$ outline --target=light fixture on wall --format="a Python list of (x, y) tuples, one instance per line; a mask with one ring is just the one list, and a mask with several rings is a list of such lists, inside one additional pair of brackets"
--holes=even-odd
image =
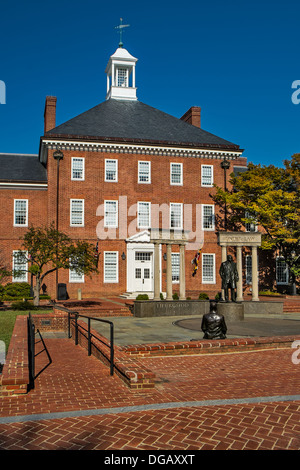
[(124, 252), (123, 252), (121, 256), (122, 260), (126, 260), (126, 256)]

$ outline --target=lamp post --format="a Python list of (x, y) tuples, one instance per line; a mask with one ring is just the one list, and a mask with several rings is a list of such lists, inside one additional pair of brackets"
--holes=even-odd
[[(225, 193), (227, 190), (227, 185), (226, 172), (229, 168), (230, 166), (230, 162), (224, 158), (224, 159), (221, 163), (221, 167), (224, 171), (224, 187)], [(225, 198), (224, 215), (224, 224), (225, 232), (227, 229), (227, 207), (226, 200)]]
[[(57, 150), (53, 153), (53, 157), (57, 162), (57, 179), (56, 206), (56, 230), (58, 233), (58, 225), (59, 205), (59, 177), (60, 161), (63, 159), (64, 155), (57, 147)], [(58, 269), (56, 269), (56, 290), (57, 300), (58, 298)], [(56, 260), (58, 256), (58, 240), (57, 238), (56, 255)]]

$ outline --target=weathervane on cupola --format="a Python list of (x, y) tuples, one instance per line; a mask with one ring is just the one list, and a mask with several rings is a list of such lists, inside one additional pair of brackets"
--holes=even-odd
[(129, 24), (123, 25), (123, 20), (124, 19), (120, 18), (120, 25), (119, 25), (114, 28), (119, 30), (120, 38), (119, 47), (122, 48), (123, 46), (122, 37), (123, 29), (130, 26)]
[(114, 28), (119, 30), (120, 38), (119, 47), (110, 58), (105, 71), (107, 75), (107, 90), (106, 99), (114, 99), (132, 101), (137, 100), (136, 92), (135, 69), (136, 63), (138, 59), (132, 56), (123, 46), (122, 37), (123, 29), (131, 25), (123, 24), (123, 19), (120, 17), (120, 25)]

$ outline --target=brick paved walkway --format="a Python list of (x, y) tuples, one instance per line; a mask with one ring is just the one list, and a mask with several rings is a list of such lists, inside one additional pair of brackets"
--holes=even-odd
[(88, 357), (85, 350), (66, 339), (47, 339), (46, 343), (53, 361), (51, 365), (43, 370), (47, 363), (47, 356), (43, 352), (36, 357), (36, 372), (42, 371), (36, 380), (35, 389), (25, 396), (0, 398), (0, 449), (59, 450), (86, 450), (90, 449), (123, 450), (189, 450), (212, 449), (300, 449), (300, 365), (292, 364), (292, 349), (201, 356), (161, 357), (142, 359), (157, 376), (157, 385), (154, 390), (137, 392), (131, 390), (116, 376), (110, 377), (108, 368), (92, 356)]

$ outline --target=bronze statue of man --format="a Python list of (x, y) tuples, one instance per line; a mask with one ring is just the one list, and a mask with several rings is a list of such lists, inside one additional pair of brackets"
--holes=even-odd
[(202, 319), (201, 328), (204, 333), (203, 339), (226, 339), (227, 328), (224, 317), (222, 314), (217, 313), (217, 304), (214, 300), (210, 304), (210, 313), (203, 315)]
[(236, 263), (234, 263), (231, 255), (228, 255), (226, 261), (222, 263), (220, 269), (219, 273), (221, 277), (222, 281), (222, 288), (224, 291), (225, 301), (228, 302), (229, 300), (229, 288), (231, 291), (231, 300), (236, 303), (236, 290), (237, 284), (239, 277), (237, 270)]

